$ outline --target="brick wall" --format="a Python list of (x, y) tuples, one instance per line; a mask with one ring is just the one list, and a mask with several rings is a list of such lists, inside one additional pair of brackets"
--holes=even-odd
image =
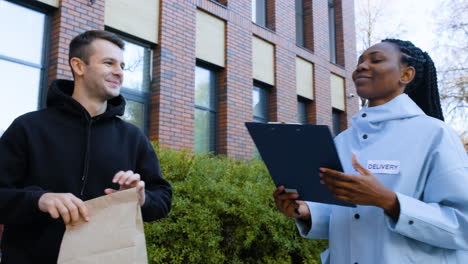
[(297, 122), (297, 92), (295, 83), (296, 79), (295, 69), (296, 67), (296, 53), (291, 47), (296, 48), (295, 8), (295, 1), (277, 1), (276, 7), (276, 35), (281, 39), (277, 39), (274, 43), (276, 45), (275, 54), (276, 58), (275, 73), (275, 84), (277, 107), (277, 120), (273, 120), (271, 121), (290, 122)]
[[(328, 0), (306, 0), (303, 6), (311, 6), (305, 12), (306, 48), (297, 46), (295, 38), (295, 0), (268, 0), (267, 8), (268, 20), (266, 29), (251, 22), (251, 0), (162, 0), (160, 6), (159, 44), (155, 46), (153, 60), (153, 80), (151, 84), (149, 137), (153, 140), (158, 140), (162, 146), (178, 149), (193, 148), (194, 134), (194, 71), (196, 63), (195, 51), (196, 9), (201, 9), (226, 21), (226, 67), (218, 71), (218, 125), (217, 152), (238, 158), (251, 158), (253, 145), (243, 123), (253, 119), (252, 106), (252, 36), (255, 35), (273, 44), (275, 48), (275, 83), (271, 93), (270, 121), (297, 122), (297, 105), (295, 63), (296, 55), (314, 64), (314, 100), (308, 106), (310, 123), (332, 125), (332, 113), (330, 87), (330, 74), (334, 73), (345, 78), (346, 94), (355, 93), (351, 75), (355, 65), (354, 1), (337, 1), (337, 32), (339, 65), (330, 64), (328, 24)], [(104, 28), (105, 0), (96, 0), (92, 6), (87, 0), (61, 0), (59, 8), (52, 13), (52, 26), (50, 50), (49, 82), (56, 78), (72, 79), (68, 63), (68, 44), (74, 36), (86, 30)], [(343, 115), (343, 129), (349, 125), (347, 121), (358, 109), (358, 98), (346, 98), (346, 111)]]
[(58, 78), (67, 79), (72, 79), (72, 75), (68, 61), (69, 44), (73, 37), (85, 31), (95, 29), (104, 29), (104, 0), (96, 0), (94, 4), (91, 5), (88, 0), (61, 0), (59, 8), (53, 12), (52, 17), (50, 52), (49, 63), (48, 80), (49, 84), (53, 80)]
[[(244, 33), (251, 30), (252, 23), (247, 23), (244, 18), (237, 16), (237, 18), (244, 21), (243, 23), (227, 22), (226, 47), (226, 81), (223, 85), (224, 95), (226, 104), (224, 108), (220, 109), (224, 112), (225, 117), (226, 127), (219, 130), (220, 136), (226, 139), (223, 147), (226, 151), (220, 152), (233, 157), (247, 157), (252, 151), (252, 143), (244, 125), (244, 122), (253, 120), (252, 97), (253, 82), (252, 71), (252, 62), (251, 58), (252, 54), (252, 35)], [(239, 6), (238, 10), (250, 10)], [(251, 16), (249, 12), (243, 14), (250, 18)], [(234, 5), (234, 1), (231, 0), (230, 4)]]
[(343, 26), (344, 52), (344, 59), (346, 63), (346, 70), (344, 73), (343, 77), (345, 77), (345, 94), (347, 95), (352, 94), (356, 95), (351, 99), (346, 100), (346, 106), (345, 127), (351, 126), (350, 119), (355, 113), (359, 111), (359, 105), (353, 81), (352, 80), (352, 72), (355, 68), (357, 63), (356, 58), (356, 36), (354, 22), (354, 1), (342, 1)]
[[(151, 140), (158, 140), (162, 147), (171, 147), (176, 149), (193, 148), (194, 122), (194, 105), (195, 51), (196, 9), (194, 1), (180, 1), (161, 1), (160, 8), (160, 25), (159, 44), (155, 52), (151, 101), (150, 128), (149, 135)], [(214, 3), (209, 1), (213, 6), (219, 6)]]

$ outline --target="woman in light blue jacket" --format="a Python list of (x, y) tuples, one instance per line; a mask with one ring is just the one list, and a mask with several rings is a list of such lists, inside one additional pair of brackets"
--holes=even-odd
[(329, 239), (329, 249), (322, 254), (322, 263), (342, 264), (411, 263), (457, 263), (468, 264), (468, 158), (458, 136), (444, 123), (440, 104), (435, 67), (429, 55), (407, 41), (388, 39), (371, 47), (360, 56), (353, 78), (358, 94), (368, 100), (368, 105), (351, 119), (352, 127), (337, 136), (335, 142), (344, 168), (344, 173), (324, 168), (320, 169), (321, 182), (329, 188), (337, 199), (356, 204), (357, 208), (351, 208), (299, 201), (297, 194), (283, 192), (285, 187), (281, 186), (273, 193), (278, 209), (287, 216), (296, 218), (299, 231), (302, 236), (309, 238)]

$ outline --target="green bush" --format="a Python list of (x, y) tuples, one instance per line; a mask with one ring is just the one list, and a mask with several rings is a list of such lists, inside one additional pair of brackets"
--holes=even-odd
[(172, 211), (168, 217), (159, 221), (145, 224), (149, 263), (320, 263), (319, 254), (327, 247), (327, 241), (304, 239), (300, 237), (296, 229), (294, 220), (284, 216), (275, 209), (272, 194), (274, 185), (263, 163), (257, 160), (245, 161), (210, 155), (196, 156), (189, 152), (156, 148), (164, 177), (172, 184), (174, 191)]

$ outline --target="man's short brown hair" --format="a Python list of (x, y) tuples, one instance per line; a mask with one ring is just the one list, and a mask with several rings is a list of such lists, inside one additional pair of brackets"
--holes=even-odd
[(93, 51), (91, 45), (92, 42), (97, 39), (101, 39), (106, 40), (116, 45), (123, 51), (125, 44), (116, 34), (106, 31), (102, 30), (90, 30), (92, 31), (87, 31), (73, 38), (69, 46), (69, 64), (73, 57), (79, 58), (87, 64), (89, 63), (89, 58), (92, 54)]

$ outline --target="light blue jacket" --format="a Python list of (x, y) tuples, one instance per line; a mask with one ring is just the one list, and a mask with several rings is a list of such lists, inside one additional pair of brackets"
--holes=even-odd
[(399, 219), (396, 223), (383, 212), (381, 208), (370, 206), (359, 206), (352, 208), (308, 202), (312, 217), (312, 227), (310, 231), (302, 221), (296, 221), (299, 231), (303, 237), (329, 239), (330, 248), (322, 254), (322, 262), (334, 264), (416, 263), (433, 264), (453, 263), (468, 264), (468, 162), (467, 155), (457, 135), (441, 121), (427, 116), (405, 93), (380, 106), (364, 108), (352, 118), (352, 127), (337, 136), (335, 140), (339, 155), (346, 173), (358, 174), (351, 165), (351, 154), (355, 153), (360, 164), (371, 170), (378, 179), (388, 188), (396, 192), (401, 208)]

